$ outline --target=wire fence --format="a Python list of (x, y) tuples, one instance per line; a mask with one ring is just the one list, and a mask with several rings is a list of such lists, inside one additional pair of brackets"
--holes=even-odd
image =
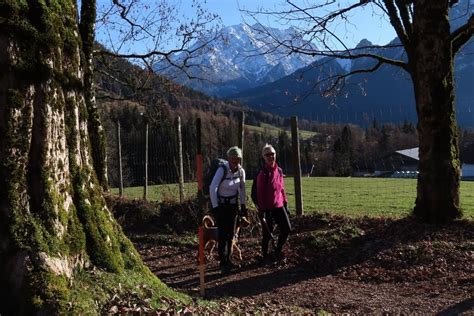
[[(350, 172), (342, 176), (336, 176), (336, 162), (335, 142), (327, 143), (327, 137), (322, 141), (318, 141), (318, 133), (303, 137), (299, 133), (302, 144), (300, 148), (301, 159), (302, 189), (303, 208), (305, 212), (334, 212), (352, 216), (363, 215), (382, 216), (380, 215), (401, 216), (409, 213), (414, 205), (416, 194), (417, 159), (393, 151), (377, 158), (358, 153), (358, 157), (352, 159), (349, 167)], [(122, 171), (124, 195), (133, 198), (143, 198), (144, 186), (149, 186), (148, 199), (160, 201), (166, 199), (179, 200), (180, 162), (183, 166), (184, 195), (187, 200), (197, 198), (198, 188), (198, 180), (196, 156), (198, 151), (197, 140), (196, 125), (190, 124), (181, 131), (182, 144), (178, 144), (177, 125), (149, 128), (148, 144), (146, 144), (146, 128), (120, 132)], [(289, 134), (283, 137), (284, 131), (278, 134), (258, 131), (247, 128), (245, 132), (243, 149), (244, 155), (243, 165), (247, 175), (247, 195), (250, 196), (250, 190), (253, 178), (260, 168), (260, 151), (265, 143), (272, 143), (277, 151), (277, 160), (285, 175), (286, 193), (289, 200), (290, 207), (294, 208), (296, 203), (292, 146)], [(211, 160), (217, 157), (225, 157), (225, 153), (228, 148), (237, 144), (237, 130), (235, 126), (229, 126), (229, 130), (236, 136), (202, 138), (203, 169), (205, 173)], [(118, 133), (108, 132), (108, 160), (109, 182), (113, 193), (118, 193), (119, 182), (118, 159)], [(474, 182), (461, 181), (461, 207), (469, 212), (474, 209)], [(182, 162), (178, 161), (180, 145), (182, 149)], [(144, 159), (147, 152), (149, 159)], [(146, 174), (148, 180), (145, 184)]]

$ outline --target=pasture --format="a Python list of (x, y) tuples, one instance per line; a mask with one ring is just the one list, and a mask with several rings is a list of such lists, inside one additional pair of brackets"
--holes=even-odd
[[(267, 133), (273, 136), (278, 136), (280, 132), (287, 132), (289, 136), (291, 136), (291, 132), (273, 125), (265, 123), (261, 123), (260, 126), (249, 125), (245, 125), (245, 129), (246, 129), (252, 132), (263, 133)], [(317, 133), (312, 131), (304, 130), (299, 130), (300, 141), (301, 140), (305, 140), (314, 136), (318, 134)]]
[[(305, 214), (316, 212), (325, 212), (352, 217), (359, 217), (363, 216), (399, 218), (408, 215), (414, 205), (416, 194), (416, 179), (368, 178), (361, 178), (312, 177), (302, 178), (303, 194), (303, 207)], [(178, 184), (161, 185), (149, 186), (148, 200), (179, 200)], [(461, 181), (461, 206), (466, 218), (474, 219), (474, 182), (468, 181)], [(294, 215), (295, 209), (294, 183), (292, 177), (286, 177), (285, 182), (290, 209)], [(143, 198), (143, 187), (124, 188), (124, 195), (129, 198), (138, 199)], [(197, 183), (185, 183), (185, 198), (191, 198), (196, 195)], [(249, 197), (253, 180), (247, 180), (247, 194)], [(111, 190), (113, 194), (118, 194), (118, 189), (115, 188)]]

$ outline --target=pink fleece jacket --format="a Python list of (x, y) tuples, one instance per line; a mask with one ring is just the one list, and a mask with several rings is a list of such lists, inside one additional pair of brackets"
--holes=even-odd
[(284, 182), (283, 175), (278, 170), (278, 166), (276, 163), (273, 167), (267, 165), (264, 167), (268, 171), (267, 175), (262, 169), (258, 174), (256, 179), (258, 208), (260, 210), (268, 210), (278, 208), (283, 206), (284, 202), (287, 202), (287, 200), (284, 188)]

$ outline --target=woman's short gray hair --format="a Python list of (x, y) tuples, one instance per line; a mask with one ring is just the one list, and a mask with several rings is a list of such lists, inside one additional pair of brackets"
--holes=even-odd
[(228, 157), (235, 156), (242, 159), (242, 152), (240, 148), (236, 146), (232, 146), (234, 147), (229, 148), (227, 152), (227, 155)]
[(272, 153), (276, 154), (276, 151), (272, 145), (267, 143), (267, 145), (266, 143), (262, 150), (262, 156), (265, 156), (266, 153), (272, 152)]

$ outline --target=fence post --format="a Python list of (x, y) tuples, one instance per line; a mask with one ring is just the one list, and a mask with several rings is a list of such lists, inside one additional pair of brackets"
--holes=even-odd
[(196, 121), (197, 148), (196, 149), (196, 172), (198, 187), (198, 197), (199, 205), (203, 205), (204, 200), (203, 195), (203, 166), (202, 151), (201, 128), (201, 118), (197, 118)]
[(183, 160), (182, 143), (181, 122), (180, 116), (179, 115), (176, 119), (177, 134), (178, 146), (178, 154), (179, 176), (179, 185), (180, 203), (184, 203), (184, 177)]
[(204, 297), (205, 293), (205, 267), (204, 246), (205, 243), (204, 238), (204, 231), (202, 226), (199, 226), (198, 231), (199, 250), (198, 251), (199, 272), (200, 280), (200, 295)]
[(200, 220), (204, 214), (206, 208), (206, 204), (203, 191), (203, 168), (202, 145), (202, 134), (201, 129), (202, 125), (201, 122), (201, 118), (196, 118), (196, 134), (197, 139), (196, 158), (197, 170), (196, 170), (198, 186), (198, 209), (199, 213), (198, 217)]
[(296, 216), (301, 216), (303, 213), (302, 189), (301, 174), (300, 150), (299, 145), (298, 125), (296, 116), (292, 116), (291, 119), (292, 146), (293, 156), (294, 180), (295, 189), (296, 211)]
[(121, 136), (120, 125), (120, 121), (117, 121), (117, 155), (119, 171), (119, 196), (122, 197), (123, 197), (123, 180), (122, 163), (121, 144)]
[(244, 126), (245, 114), (242, 110), (240, 113), (239, 111), (238, 134), (238, 147), (242, 150), (242, 154), (243, 156), (244, 136)]
[(143, 199), (146, 200), (147, 200), (148, 194), (148, 123), (146, 120), (145, 127), (145, 167), (144, 186), (144, 192)]

